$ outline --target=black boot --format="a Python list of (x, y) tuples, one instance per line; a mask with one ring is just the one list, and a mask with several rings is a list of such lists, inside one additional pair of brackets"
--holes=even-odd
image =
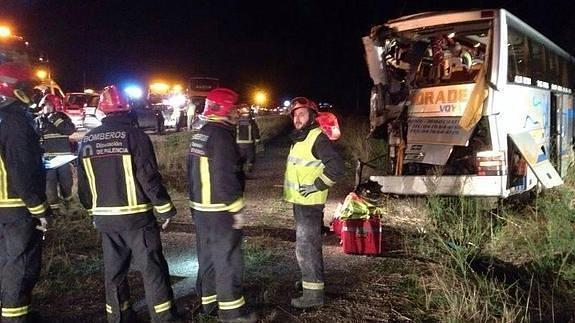
[(303, 309), (311, 308), (316, 307), (321, 307), (324, 303), (324, 290), (317, 290), (303, 289), (303, 293), (301, 297), (291, 299), (291, 305), (296, 308)]

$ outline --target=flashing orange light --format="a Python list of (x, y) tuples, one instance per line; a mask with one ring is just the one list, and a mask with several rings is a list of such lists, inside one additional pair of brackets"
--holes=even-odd
[(5, 26), (0, 26), (0, 38), (3, 38), (11, 36), (11, 29), (9, 27)]
[(37, 75), (35, 76), (42, 80), (46, 79), (48, 77), (48, 73), (47, 71), (43, 69), (38, 69), (40, 70), (37, 70), (35, 74)]
[(182, 85), (178, 84), (176, 84), (172, 87), (172, 91), (175, 93), (180, 93), (184, 90), (183, 89)]
[(254, 100), (257, 105), (264, 105), (267, 101), (267, 95), (264, 91), (260, 90), (254, 94)]
[(168, 92), (169, 88), (169, 85), (165, 83), (161, 82), (157, 82), (150, 84), (150, 90), (155, 93), (164, 93)]

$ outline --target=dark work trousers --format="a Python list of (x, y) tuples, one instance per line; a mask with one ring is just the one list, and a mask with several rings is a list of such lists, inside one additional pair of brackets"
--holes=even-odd
[(46, 193), (48, 202), (53, 210), (57, 210), (60, 206), (60, 200), (59, 193), (60, 191), (63, 200), (67, 200), (71, 199), (72, 195), (73, 177), (70, 163), (62, 166), (55, 169), (50, 169), (46, 171)]
[(105, 273), (106, 307), (108, 322), (126, 322), (133, 314), (129, 301), (130, 295), (127, 277), (132, 259), (137, 270), (142, 274), (146, 299), (152, 322), (169, 322), (175, 320), (176, 311), (173, 302), (173, 293), (171, 287), (168, 266), (162, 252), (158, 223), (153, 222), (141, 228), (117, 232), (101, 232), (104, 260)]
[(193, 218), (195, 223), (199, 269), (196, 284), (197, 293), (201, 297), (204, 313), (209, 313), (217, 306), (220, 319), (230, 319), (238, 317), (244, 314), (245, 301), (242, 295), (243, 258), (241, 244), (243, 235), (242, 230), (237, 230), (232, 227), (234, 222), (233, 215), (228, 212), (205, 212), (192, 210)]
[(302, 287), (305, 289), (323, 290), (324, 275), (322, 249), (322, 236), (321, 231), (324, 205), (304, 205), (294, 204), (293, 209), (296, 225), (296, 257), (302, 276)]
[[(25, 322), (30, 311), (30, 307), (32, 291), (38, 279), (41, 267), (42, 247), (42, 233), (35, 228), (40, 222), (31, 216), (25, 208), (22, 208), (22, 215), (20, 219), (10, 223), (0, 223), (0, 253), (2, 322)], [(2, 209), (0, 209), (0, 218), (2, 215)]]
[(242, 144), (238, 144), (240, 155), (241, 158), (244, 164), (244, 171), (248, 172), (252, 172), (251, 171), (255, 162), (256, 154), (255, 148), (255, 144), (253, 143), (240, 143)]

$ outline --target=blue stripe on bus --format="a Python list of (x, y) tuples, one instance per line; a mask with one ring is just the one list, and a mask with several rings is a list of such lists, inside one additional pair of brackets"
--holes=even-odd
[(547, 160), (547, 156), (544, 154), (539, 154), (537, 158), (537, 162), (535, 163), (539, 163), (543, 161)]

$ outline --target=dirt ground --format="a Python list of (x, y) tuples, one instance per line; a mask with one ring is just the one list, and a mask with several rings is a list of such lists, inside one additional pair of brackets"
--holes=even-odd
[[(389, 217), (384, 226), (384, 255), (374, 257), (344, 254), (336, 235), (325, 235), (323, 248), (326, 279), (326, 304), (318, 309), (301, 311), (290, 307), (290, 299), (299, 295), (293, 284), (300, 279), (299, 271), (295, 258), (295, 232), (291, 206), (281, 200), (283, 175), (289, 144), (284, 135), (266, 144), (266, 150), (258, 156), (254, 172), (247, 184), (245, 196), (247, 205), (244, 212), (247, 218), (244, 234), (244, 248), (245, 269), (244, 290), (248, 306), (257, 312), (262, 322), (412, 322), (413, 299), (402, 286), (413, 283), (413, 273), (424, 267), (420, 260), (411, 258), (404, 250), (403, 242), (417, 226), (418, 218), (411, 216)], [(202, 317), (193, 312), (200, 306), (194, 291), (195, 267), (195, 242), (194, 228), (187, 205), (187, 197), (185, 193), (171, 192), (172, 198), (179, 212), (168, 230), (162, 234), (163, 246), (170, 266), (178, 310), (187, 322), (211, 322), (215, 320)], [(69, 286), (82, 291), (53, 295), (48, 292), (40, 299), (35, 301), (38, 309), (38, 322), (101, 322), (105, 320), (104, 304), (103, 273), (101, 267), (88, 274), (84, 272), (79, 286)], [(352, 174), (331, 190), (326, 208), (324, 221), (328, 226), (336, 207), (354, 187)], [(130, 276), (132, 299), (142, 322), (148, 321), (143, 296), (142, 282), (138, 274), (134, 271)], [(87, 257), (99, 253), (100, 247), (95, 245)], [(85, 261), (81, 256), (78, 261)]]

